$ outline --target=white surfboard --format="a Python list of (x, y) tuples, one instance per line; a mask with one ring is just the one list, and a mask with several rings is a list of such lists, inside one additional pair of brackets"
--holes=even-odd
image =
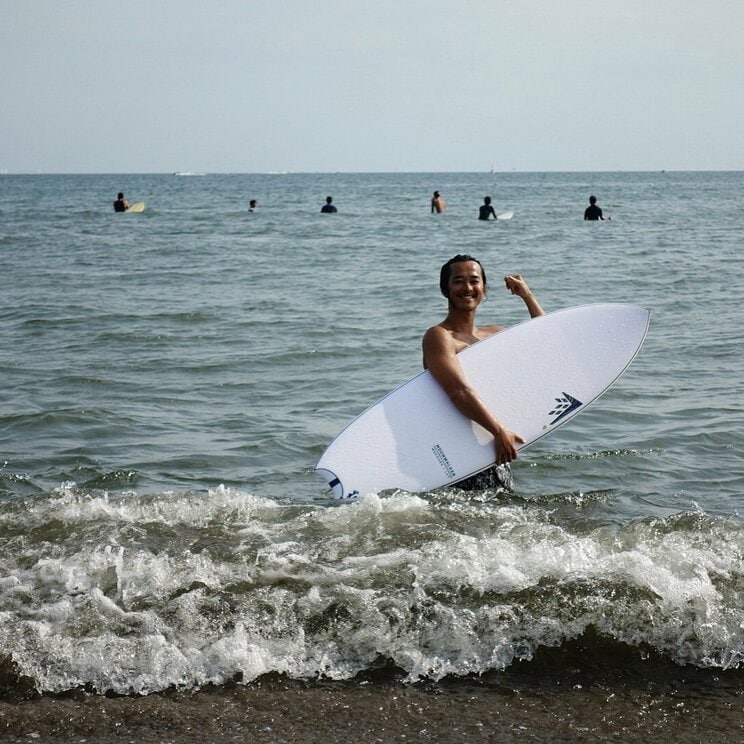
[(137, 202), (130, 205), (126, 212), (131, 213), (140, 213), (144, 211), (145, 207), (145, 202)]
[[(650, 312), (644, 308), (620, 304), (598, 304), (560, 310), (522, 323), (464, 349), (458, 356), (469, 382), (505, 427), (521, 435), (526, 441), (521, 450), (571, 420), (610, 387), (628, 367), (640, 349), (648, 329)], [(347, 499), (387, 489), (421, 492), (449, 485), (489, 467), (494, 461), (493, 439), (486, 430), (460, 414), (428, 371), (421, 372), (358, 416), (332, 441), (314, 468), (328, 484), (336, 498)]]
[(501, 214), (497, 215), (497, 220), (510, 220), (513, 216), (513, 211), (508, 211)]

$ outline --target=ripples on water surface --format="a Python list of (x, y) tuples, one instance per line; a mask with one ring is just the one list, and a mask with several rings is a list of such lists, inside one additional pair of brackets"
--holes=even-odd
[[(0, 649), (39, 690), (60, 691), (83, 686), (98, 692), (140, 693), (284, 673), (294, 678), (348, 679), (385, 663), (409, 680), (441, 680), (508, 670), (543, 651), (579, 638), (599, 650), (608, 642), (626, 645), (638, 660), (650, 653), (691, 668), (738, 669), (744, 652), (742, 486), (744, 480), (740, 241), (742, 173), (490, 174), (204, 176), (4, 176), (0, 178), (0, 257), (3, 265), (0, 325)], [(489, 270), (491, 290), (480, 320), (512, 325), (526, 317), (522, 305), (502, 289), (501, 276), (520, 270), (548, 310), (590, 302), (630, 302), (652, 308), (651, 330), (642, 352), (619, 383), (582, 417), (524, 453), (515, 467), (516, 494), (384, 494), (341, 506), (330, 502), (311, 468), (329, 441), (354, 415), (420, 368), (420, 337), (446, 311), (437, 287), (440, 264), (456, 252), (475, 253)], [(482, 224), (475, 217), (484, 195), (491, 194), (498, 212), (514, 209), (512, 221)], [(118, 190), (148, 205), (143, 215), (113, 215), (109, 205)], [(580, 217), (591, 192), (613, 221), (587, 225)], [(450, 211), (436, 217), (427, 212), (432, 190), (442, 190)], [(317, 213), (328, 192), (341, 211), (332, 217)], [(245, 211), (251, 197), (260, 200), (256, 214)]]

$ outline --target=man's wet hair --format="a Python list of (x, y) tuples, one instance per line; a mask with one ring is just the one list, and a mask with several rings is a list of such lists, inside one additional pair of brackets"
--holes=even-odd
[(480, 261), (476, 258), (467, 254), (457, 254), (446, 262), (441, 268), (440, 273), (440, 288), (442, 295), (449, 299), (449, 283), (451, 272), (451, 264), (468, 261), (472, 261), (478, 264), (481, 270), (484, 291), (487, 285), (486, 273)]

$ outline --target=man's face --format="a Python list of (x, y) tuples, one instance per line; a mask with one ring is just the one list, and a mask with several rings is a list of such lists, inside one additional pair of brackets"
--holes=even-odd
[(476, 261), (464, 261), (451, 264), (448, 286), (448, 299), (453, 306), (459, 309), (475, 309), (485, 297), (485, 287), (483, 281), (481, 266)]

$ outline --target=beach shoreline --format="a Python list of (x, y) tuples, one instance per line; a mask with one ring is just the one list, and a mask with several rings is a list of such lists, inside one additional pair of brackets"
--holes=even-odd
[(213, 741), (303, 742), (390, 741), (611, 741), (647, 741), (662, 737), (671, 742), (700, 742), (712, 737), (721, 742), (741, 741), (744, 731), (741, 693), (718, 689), (680, 688), (661, 694), (635, 688), (612, 689), (604, 686), (511, 691), (481, 687), (440, 690), (400, 686), (364, 686), (288, 685), (282, 690), (253, 686), (230, 686), (195, 692), (172, 692), (139, 698), (90, 696), (49, 697), (17, 702), (0, 702), (0, 737), (5, 743), (38, 740), (49, 742), (180, 742)]
[(0, 700), (0, 739), (4, 742), (143, 742), (252, 741), (263, 742), (438, 741), (529, 741), (572, 742), (669, 740), (677, 743), (706, 741), (739, 742), (744, 736), (744, 671), (682, 667), (657, 654), (641, 655), (620, 644), (597, 644), (595, 639), (581, 639), (563, 644), (560, 648), (542, 649), (530, 662), (516, 662), (509, 669), (476, 677), (407, 683), (401, 669), (384, 663), (350, 681), (298, 680), (271, 674), (246, 684), (236, 682), (195, 690), (172, 690), (139, 697), (94, 695), (78, 690), (59, 695), (42, 695), (18, 688)]

